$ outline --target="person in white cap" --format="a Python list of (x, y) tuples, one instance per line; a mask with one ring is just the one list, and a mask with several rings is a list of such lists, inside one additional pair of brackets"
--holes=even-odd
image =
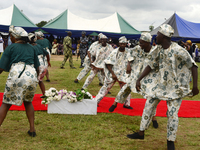
[(13, 105), (21, 106), (23, 102), (25, 107), (28, 120), (30, 125), (30, 129), (28, 133), (31, 137), (35, 137), (36, 135), (34, 124), (34, 109), (32, 103), (38, 82), (37, 77), (39, 73), (39, 66), (40, 64), (37, 55), (36, 49), (31, 45), (27, 43), (28, 41), (28, 34), (23, 28), (19, 27), (14, 27), (12, 24), (9, 28), (10, 37), (13, 44), (7, 47), (2, 56), (0, 60), (0, 74), (4, 71), (9, 72), (9, 74), (6, 83), (5, 89), (4, 91), (3, 102), (0, 108), (0, 126), (1, 126), (5, 118), (10, 107)]
[(98, 46), (97, 50), (94, 51), (94, 56), (96, 56), (95, 61), (91, 63), (91, 69), (92, 67), (90, 74), (87, 78), (82, 88), (82, 89), (86, 89), (93, 80), (95, 76), (99, 71), (104, 79), (105, 76), (104, 71), (104, 61), (112, 51), (113, 49), (111, 45), (107, 43), (107, 37), (105, 35), (101, 35), (100, 38), (101, 38), (101, 42), (100, 46)]
[[(95, 59), (95, 56), (94, 55), (96, 50), (97, 50), (101, 43), (100, 38), (100, 37), (102, 34), (101, 32), (98, 36), (99, 40), (94, 42), (94, 43), (91, 44), (90, 48), (89, 48), (87, 53), (89, 54), (85, 57), (83, 65), (84, 67), (81, 71), (78, 76), (74, 81), (76, 83), (80, 83), (77, 81), (79, 81), (86, 76), (91, 69), (90, 65), (92, 61), (93, 63)], [(103, 81), (104, 81), (103, 77), (102, 77), (100, 72), (96, 73), (98, 74), (99, 84), (101, 86), (103, 85)]]
[[(136, 81), (139, 76), (142, 72), (144, 68), (148, 65), (148, 56), (149, 52), (155, 49), (155, 47), (151, 45), (152, 37), (150, 33), (142, 33), (140, 37), (139, 43), (140, 44), (134, 47), (135, 48), (130, 49), (130, 54), (127, 59), (128, 59), (127, 71), (126, 72), (127, 74), (131, 74), (128, 77), (125, 82), (127, 83), (121, 89), (117, 95), (113, 104), (109, 109), (110, 113), (111, 111), (112, 113), (117, 106), (117, 103), (123, 103), (125, 102), (127, 97), (131, 92), (131, 91), (134, 93), (138, 93), (135, 87)], [(152, 119), (154, 128), (158, 128), (158, 124), (154, 113), (154, 117)]]
[[(101, 100), (105, 97), (108, 92), (116, 82), (118, 82), (121, 88), (127, 83), (125, 82), (127, 77), (126, 74), (126, 70), (128, 61), (128, 57), (129, 51), (127, 47), (126, 49), (127, 41), (127, 40), (125, 36), (123, 36), (119, 38), (119, 47), (113, 50), (109, 56), (104, 60), (105, 66), (104, 70), (106, 78), (105, 79), (104, 84), (94, 99), (97, 100), (98, 104), (99, 104)], [(130, 96), (131, 96), (130, 94), (124, 104), (124, 108), (133, 109), (130, 105)]]
[[(142, 73), (138, 79), (136, 83), (136, 89), (139, 91), (143, 91), (143, 93), (148, 95), (147, 99), (143, 113), (141, 122), (140, 127), (140, 131), (132, 134), (128, 134), (127, 137), (133, 139), (144, 139), (144, 132), (148, 127), (160, 100), (165, 100), (167, 104), (167, 115), (168, 119), (167, 130), (167, 148), (171, 150), (175, 149), (174, 142), (176, 138), (176, 134), (178, 127), (178, 121), (179, 123), (178, 114), (183, 97), (191, 95), (196, 96), (199, 92), (197, 81), (198, 77), (197, 68), (198, 68), (196, 64), (187, 51), (176, 43), (171, 41), (171, 37), (174, 33), (174, 29), (168, 24), (161, 25), (156, 38), (157, 44), (159, 45), (156, 50), (151, 51), (148, 57), (149, 59), (149, 63)], [(191, 92), (190, 87), (189, 83), (190, 81), (191, 72), (193, 77), (193, 88)], [(140, 82), (142, 79), (148, 82)], [(148, 81), (153, 81), (152, 84)]]
[[(46, 49), (49, 54), (49, 55), (51, 59), (51, 52), (52, 46), (48, 39), (42, 37), (45, 35), (40, 31), (37, 32), (35, 32), (36, 37), (37, 35), (37, 39), (36, 43), (40, 45), (43, 49)], [(46, 81), (49, 82), (50, 82), (49, 73), (49, 72), (47, 68), (46, 75), (46, 79), (47, 77)], [(47, 65), (48, 61), (47, 63), (47, 59), (45, 56), (45, 59), (44, 59)]]

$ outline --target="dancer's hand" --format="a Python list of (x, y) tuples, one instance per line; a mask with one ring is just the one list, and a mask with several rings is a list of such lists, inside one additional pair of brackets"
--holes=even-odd
[(130, 62), (128, 62), (126, 73), (129, 74), (131, 73), (131, 69)]
[(113, 80), (116, 81), (118, 80), (116, 75), (113, 73), (112, 76)]
[(51, 67), (51, 63), (49, 62), (48, 61), (48, 66)]
[(136, 83), (136, 90), (139, 92), (141, 88), (141, 85), (139, 80), (137, 80)]

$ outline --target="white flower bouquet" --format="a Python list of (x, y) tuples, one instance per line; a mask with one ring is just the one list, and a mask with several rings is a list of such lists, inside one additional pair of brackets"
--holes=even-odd
[(60, 101), (62, 99), (67, 99), (69, 103), (74, 103), (78, 101), (82, 101), (84, 99), (91, 99), (93, 98), (91, 94), (86, 90), (81, 90), (79, 89), (74, 92), (72, 91), (68, 91), (63, 89), (59, 91), (58, 91), (54, 88), (50, 88), (50, 89), (45, 91), (44, 99), (43, 99), (41, 103), (44, 104), (48, 104), (52, 101)]

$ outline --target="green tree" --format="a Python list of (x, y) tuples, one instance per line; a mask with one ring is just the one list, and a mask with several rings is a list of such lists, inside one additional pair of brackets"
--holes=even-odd
[(37, 27), (42, 27), (47, 24), (47, 21), (42, 21), (36, 24)]
[(150, 31), (152, 31), (154, 28), (154, 26), (152, 25), (149, 26)]

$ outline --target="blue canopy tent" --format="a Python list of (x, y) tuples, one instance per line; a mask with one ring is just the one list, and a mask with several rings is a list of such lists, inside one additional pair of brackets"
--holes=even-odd
[[(164, 24), (168, 24), (172, 26), (174, 30), (174, 36), (173, 34), (172, 39), (173, 41), (184, 40), (182, 41), (191, 40), (193, 42), (200, 42), (200, 23), (196, 23), (190, 22), (186, 20), (185, 20), (180, 17), (175, 13), (170, 17), (170, 18), (163, 23)], [(157, 28), (150, 32), (153, 37), (154, 39), (159, 29), (159, 27), (157, 27)]]

